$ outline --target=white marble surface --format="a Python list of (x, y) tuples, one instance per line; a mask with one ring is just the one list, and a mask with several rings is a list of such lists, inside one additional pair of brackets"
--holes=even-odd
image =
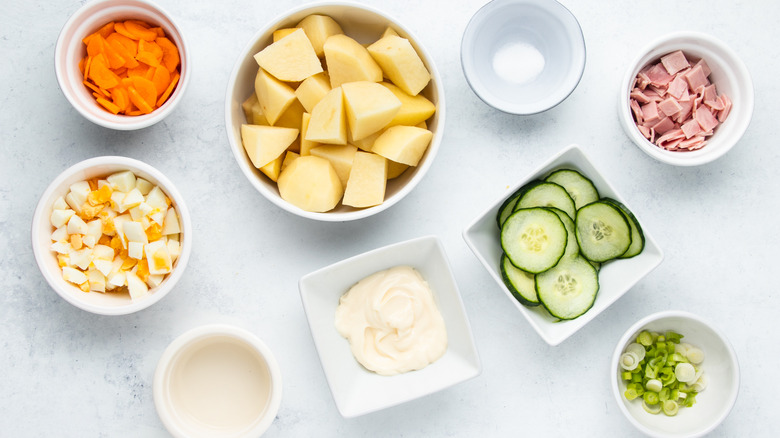
[[(0, 285), (0, 436), (115, 437), (166, 437), (152, 400), (152, 376), (158, 359), (170, 340), (194, 325), (228, 321), (257, 333), (276, 354), (284, 374), (284, 401), (268, 437), (337, 436), (363, 437), (434, 436), (628, 436), (638, 434), (621, 415), (608, 384), (608, 361), (619, 336), (636, 320), (657, 310), (690, 310), (716, 323), (736, 348), (743, 374), (737, 406), (712, 436), (769, 436), (780, 427), (775, 377), (780, 352), (775, 331), (780, 307), (776, 279), (779, 201), (777, 138), (780, 58), (775, 44), (780, 38), (780, 3), (771, 0), (659, 1), (647, 2), (563, 0), (581, 22), (589, 54), (580, 87), (562, 105), (534, 117), (504, 115), (486, 106), (469, 90), (460, 68), (459, 42), (467, 21), (485, 0), (366, 1), (405, 21), (431, 51), (442, 74), (447, 96), (447, 123), (443, 146), (426, 179), (403, 201), (380, 215), (354, 223), (320, 223), (291, 216), (262, 198), (242, 176), (230, 152), (224, 126), (224, 91), (236, 56), (259, 27), (299, 1), (159, 0), (187, 33), (195, 68), (185, 100), (165, 122), (137, 132), (114, 132), (91, 124), (70, 107), (58, 88), (53, 71), (54, 45), (61, 26), (83, 1), (4, 1), (0, 24), (0, 104)], [(341, 259), (383, 245), (428, 234), (440, 236), (455, 271), (483, 363), (480, 377), (428, 397), (350, 421), (340, 417), (332, 400), (303, 313), (296, 282), (302, 275)], [(547, 346), (513, 307), (465, 245), (460, 232), (484, 208), (554, 152), (578, 142), (618, 188), (666, 253), (663, 264), (580, 332), (557, 347)], [(77, 161), (106, 153), (142, 159), (168, 174), (186, 198), (193, 216), (195, 245), (187, 272), (175, 290), (154, 307), (123, 317), (99, 317), (70, 306), (48, 287), (35, 265), (30, 245), (30, 222), (37, 199), (56, 174)], [(752, 125), (736, 148), (716, 163), (694, 168), (677, 168), (655, 162), (632, 145), (616, 123), (615, 94), (621, 75), (639, 48), (663, 33), (686, 29), (715, 34), (738, 51), (752, 73), (757, 97)]]

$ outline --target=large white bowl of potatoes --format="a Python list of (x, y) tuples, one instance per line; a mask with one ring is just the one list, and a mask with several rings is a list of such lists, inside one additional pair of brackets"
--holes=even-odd
[(352, 2), (324, 2), (304, 5), (281, 15), (260, 30), (241, 53), (230, 77), (226, 101), (226, 126), (231, 149), (242, 171), (254, 187), (271, 202), (291, 213), (315, 220), (342, 222), (367, 217), (389, 208), (409, 193), (421, 180), (431, 165), (441, 143), (444, 121), (444, 97), (442, 81), (430, 55), (406, 27), (379, 10)]

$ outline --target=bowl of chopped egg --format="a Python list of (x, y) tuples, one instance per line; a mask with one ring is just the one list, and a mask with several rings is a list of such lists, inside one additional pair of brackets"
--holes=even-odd
[(585, 41), (577, 19), (568, 9), (554, 0), (493, 0), (477, 11), (470, 20), (463, 34), (461, 45), (461, 64), (467, 82), (478, 97), (490, 106), (507, 113), (521, 115), (530, 115), (545, 111), (559, 104), (571, 94), (578, 84), (584, 71), (586, 56)]
[(34, 213), (32, 227), (32, 247), (39, 269), (50, 286), (66, 301), (88, 312), (105, 315), (129, 314), (151, 306), (170, 292), (184, 273), (192, 247), (192, 228), (190, 216), (183, 198), (171, 181), (155, 168), (143, 162), (125, 157), (106, 156), (89, 159), (73, 165), (55, 178), (42, 195)]
[(700, 437), (712, 432), (729, 414), (736, 401), (740, 384), (739, 364), (734, 349), (723, 333), (700, 316), (684, 311), (669, 310), (648, 315), (631, 326), (617, 343), (609, 366), (609, 377), (617, 404), (628, 421), (644, 434), (655, 437)]
[(184, 35), (171, 16), (159, 6), (149, 0), (95, 0), (87, 2), (71, 15), (62, 28), (55, 49), (55, 72), (59, 86), (66, 98), (81, 115), (95, 124), (117, 130), (134, 130), (151, 126), (168, 116), (181, 101), (189, 81), (191, 66), (188, 49)]
[(750, 73), (735, 51), (721, 41), (707, 34), (687, 31), (665, 35), (647, 45), (629, 65), (620, 85), (618, 113), (619, 120), (629, 138), (644, 152), (658, 161), (679, 166), (694, 166), (708, 163), (722, 156), (738, 143), (750, 124), (754, 105), (754, 91)]
[(341, 261), (306, 275), (299, 280), (299, 290), (316, 349), (337, 408), (344, 418), (355, 417), (393, 406), (434, 393), (477, 376), (482, 370), (468, 319), (455, 279), (441, 243), (435, 236), (426, 236), (385, 246)]

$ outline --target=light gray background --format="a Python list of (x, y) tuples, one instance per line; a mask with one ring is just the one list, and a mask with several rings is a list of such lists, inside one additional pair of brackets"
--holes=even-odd
[[(195, 66), (185, 99), (171, 116), (155, 126), (135, 132), (114, 132), (89, 123), (70, 106), (58, 89), (53, 69), (54, 43), (63, 24), (83, 1), (3, 1), (0, 17), (0, 148), (0, 285), (0, 436), (82, 437), (167, 436), (152, 401), (152, 376), (158, 359), (169, 342), (186, 330), (205, 323), (230, 322), (255, 332), (274, 350), (284, 374), (284, 398), (268, 437), (335, 436), (373, 437), (422, 436), (625, 436), (637, 433), (619, 411), (608, 384), (608, 364), (615, 342), (634, 321), (659, 310), (678, 309), (697, 313), (725, 332), (736, 349), (742, 370), (740, 395), (733, 411), (713, 436), (768, 436), (780, 426), (775, 378), (780, 357), (776, 324), (780, 303), (777, 292), (778, 198), (779, 59), (778, 54), (780, 3), (772, 1), (655, 1), (649, 2), (569, 0), (561, 1), (580, 19), (589, 55), (582, 82), (568, 100), (551, 111), (527, 118), (503, 114), (486, 106), (470, 91), (460, 68), (459, 43), (468, 19), (485, 1), (431, 0), (365, 1), (402, 20), (431, 52), (442, 75), (448, 104), (446, 130), (441, 150), (427, 177), (405, 200), (375, 217), (344, 224), (321, 223), (294, 217), (262, 198), (242, 176), (228, 147), (224, 123), (224, 98), (229, 74), (240, 51), (261, 26), (300, 1), (158, 0), (184, 28)], [(344, 258), (391, 243), (433, 233), (442, 239), (459, 283), (483, 363), (480, 377), (420, 400), (352, 420), (341, 419), (333, 403), (302, 310), (296, 282), (302, 275)], [(579, 143), (630, 204), (666, 253), (663, 264), (580, 332), (557, 347), (547, 346), (515, 309), (466, 246), (460, 233), (482, 210), (543, 161), (570, 143)], [(44, 281), (34, 262), (29, 236), (32, 213), (41, 193), (58, 173), (82, 159), (111, 153), (141, 159), (160, 169), (179, 187), (192, 212), (196, 240), (187, 272), (172, 293), (152, 308), (124, 317), (100, 317), (78, 310), (57, 296)], [(752, 73), (756, 92), (755, 113), (749, 131), (733, 150), (715, 163), (695, 168), (676, 168), (651, 160), (630, 142), (617, 123), (615, 99), (620, 78), (637, 51), (658, 36), (677, 30), (698, 30), (717, 36), (738, 52)]]

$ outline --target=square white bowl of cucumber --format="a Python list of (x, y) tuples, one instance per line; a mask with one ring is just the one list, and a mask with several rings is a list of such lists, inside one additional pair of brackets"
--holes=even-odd
[(467, 244), (507, 296), (542, 338), (550, 345), (555, 346), (567, 339), (618, 299), (662, 262), (664, 254), (625, 201), (595, 167), (578, 145), (570, 145), (555, 155), (493, 203), (464, 230), (463, 237)]

